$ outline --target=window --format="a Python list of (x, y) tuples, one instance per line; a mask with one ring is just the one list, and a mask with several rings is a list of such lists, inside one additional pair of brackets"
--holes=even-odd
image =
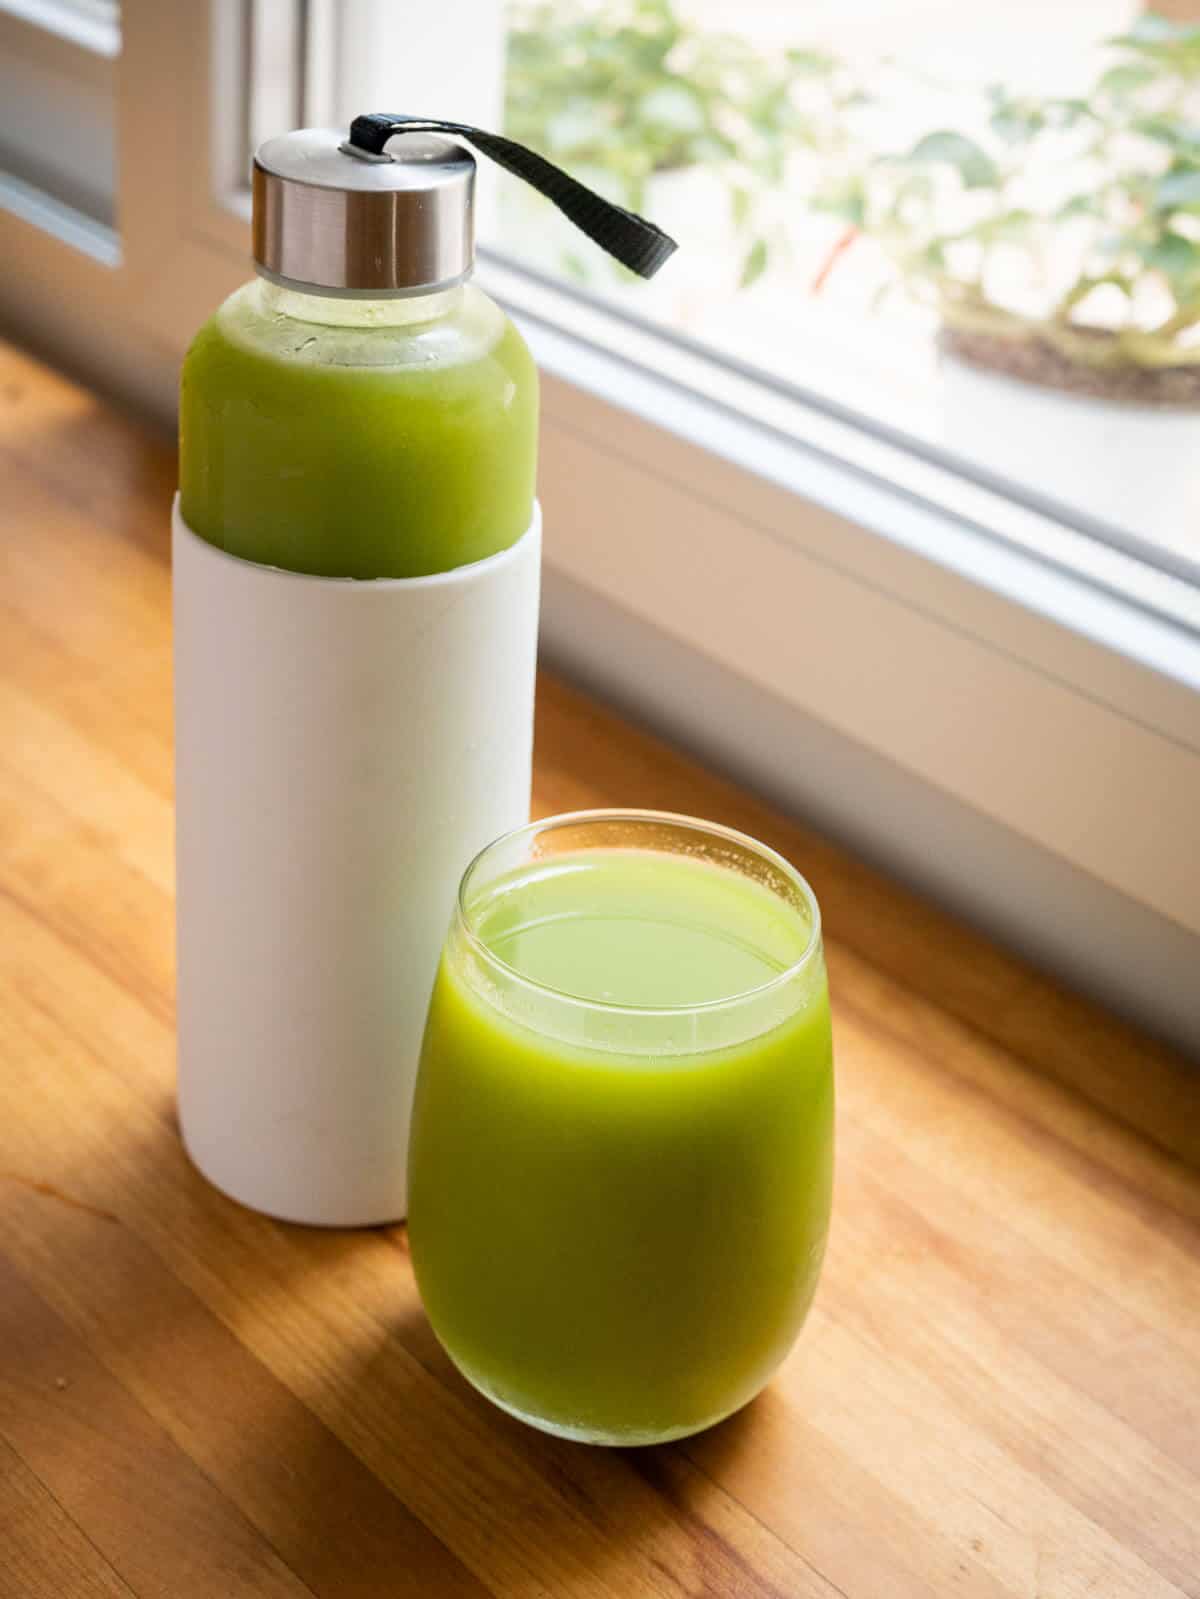
[[(1195, 28), (1143, 16), (1133, 0), (1068, 0), (1051, 7), (994, 0), (898, 7), (885, 0), (816, 0), (803, 8), (772, 0), (732, 8), (718, 0), (518, 0), (510, 8), (506, 113), (509, 129), (653, 216), (685, 243), (675, 266), (652, 285), (637, 285), (585, 251), (536, 198), (506, 187), (497, 242), (521, 261), (560, 275), (884, 436), (1191, 583), (1200, 582), (1200, 465), (1200, 350), (1200, 4)], [(1188, 621), (1200, 618), (1190, 595), (1152, 586), (1182, 602)]]
[[(481, 280), (519, 319), (545, 372), (542, 493), (547, 515), (547, 638), (584, 670), (734, 760), (749, 761), (753, 730), (724, 691), (668, 709), (656, 641), (792, 721), (774, 769), (776, 789), (897, 862), (884, 802), (843, 788), (852, 763), (823, 755), (837, 739), (980, 822), (952, 860), (965, 907), (986, 918), (1000, 870), (983, 862), (985, 822), (1109, 896), (1082, 934), (1089, 980), (1138, 1005), (1157, 984), (1159, 1023), (1200, 1043), (1193, 965), (1200, 941), (1200, 440), (1200, 0), (1174, 0), (1174, 23), (1148, 18), (1134, 0), (926, 0), (905, 8), (874, 0), (449, 0), (416, 11), (384, 0), (123, 0), (0, 0), (0, 41), (20, 37), (25, 62), (0, 68), (0, 321), (166, 411), (184, 343), (216, 303), (247, 275), (248, 152), (267, 131), (299, 122), (343, 122), (360, 109), (430, 110), (522, 137), (676, 233), (682, 251), (650, 286), (624, 281), (513, 181), (480, 167)], [(922, 852), (947, 876), (948, 833), (911, 811), (905, 868), (920, 878)], [(1128, 961), (1125, 907), (1159, 925), (1176, 956)], [(1027, 904), (1030, 925), (1070, 921), (1056, 904)]]

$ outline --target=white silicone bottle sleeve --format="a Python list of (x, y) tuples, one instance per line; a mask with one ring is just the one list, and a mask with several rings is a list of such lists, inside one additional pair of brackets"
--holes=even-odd
[(540, 513), (514, 547), (479, 563), (428, 578), (363, 582), (298, 575), (233, 558), (192, 534), (176, 507), (173, 514), (177, 824), (179, 1109), (184, 1142), (200, 1171), (234, 1199), (284, 1219), (327, 1225), (368, 1225), (405, 1215), (407, 1142), (412, 1095), (428, 997), (461, 873), (479, 848), (528, 819), (540, 562)]

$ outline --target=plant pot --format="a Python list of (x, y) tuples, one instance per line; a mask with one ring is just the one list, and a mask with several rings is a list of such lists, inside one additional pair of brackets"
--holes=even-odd
[[(1048, 366), (1038, 353), (1007, 348), (1003, 367), (981, 361), (979, 344), (971, 345), (973, 359), (963, 359), (963, 340), (942, 336), (943, 442), (968, 463), (1134, 536), (1137, 540), (1162, 546), (1200, 567), (1200, 411), (1179, 402), (1166, 404), (1107, 397), (1082, 380), (1068, 392), (1047, 383)], [(1097, 374), (1086, 368), (1082, 376), (1092, 380)]]
[[(1125, 402), (1142, 407), (1200, 410), (1200, 365), (1184, 367), (1146, 368), (1126, 364), (1118, 366), (1093, 366), (1072, 360), (1047, 341), (1036, 336), (1018, 338), (944, 325), (939, 337), (942, 350), (967, 364), (992, 370), (1027, 383), (1097, 399)], [(1093, 331), (1096, 344), (1101, 347), (1109, 337), (1099, 329)]]

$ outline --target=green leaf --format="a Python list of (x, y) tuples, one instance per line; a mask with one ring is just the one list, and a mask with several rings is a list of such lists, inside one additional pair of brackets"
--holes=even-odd
[(912, 163), (943, 164), (951, 166), (957, 170), (965, 187), (970, 188), (989, 187), (996, 183), (998, 176), (997, 169), (992, 159), (978, 143), (964, 135), (948, 130), (940, 130), (924, 136), (908, 155), (907, 160)]
[(1167, 231), (1157, 240), (1139, 249), (1139, 253), (1147, 266), (1162, 272), (1171, 281), (1190, 280), (1200, 274), (1200, 245), (1173, 231)]
[(1200, 28), (1181, 26), (1168, 37), (1157, 40), (1138, 40), (1128, 37), (1119, 43), (1130, 52), (1155, 65), (1160, 77), (1180, 77), (1186, 80), (1194, 80), (1200, 71)]
[(802, 75), (830, 75), (838, 63), (834, 56), (821, 50), (802, 48), (789, 48), (785, 53), (785, 58), (794, 71)]
[(1170, 172), (1159, 181), (1154, 190), (1154, 204), (1160, 210), (1171, 210), (1200, 205), (1200, 168), (1184, 168)]
[(1072, 97), (1050, 102), (1050, 120), (1058, 126), (1069, 128), (1073, 127), (1083, 120), (1096, 117), (1096, 112), (1087, 100)]
[(1200, 154), (1200, 128), (1181, 120), (1162, 116), (1137, 118), (1130, 125), (1131, 131), (1166, 145), (1174, 150)]
[(774, 145), (763, 151), (758, 164), (762, 172), (772, 184), (778, 185), (783, 182), (785, 171), (785, 159), (783, 151)]
[(752, 245), (744, 260), (738, 287), (745, 289), (752, 285), (765, 271), (768, 261), (769, 252), (767, 242), (760, 237)]
[(750, 192), (745, 186), (735, 185), (730, 189), (730, 200), (731, 218), (735, 227), (739, 229), (744, 227), (749, 218), (752, 204), (752, 197)]
[(1108, 69), (1101, 77), (1096, 86), (1096, 91), (1119, 99), (1124, 98), (1154, 80), (1157, 75), (1154, 68), (1143, 63), (1131, 62), (1118, 64)]
[(638, 103), (638, 113), (643, 121), (675, 133), (694, 134), (704, 129), (706, 120), (703, 109), (694, 92), (684, 83), (667, 83), (642, 96)]
[(863, 227), (866, 217), (866, 192), (861, 176), (852, 176), (843, 181), (831, 184), (814, 195), (810, 203), (814, 209), (841, 217), (855, 226)]
[(1050, 120), (1064, 123), (1066, 102), (1048, 101), (1018, 97), (999, 89), (991, 94), (992, 107), (989, 122), (992, 131), (1007, 143), (1015, 144), (1028, 142), (1044, 129)]
[(993, 112), (989, 120), (989, 125), (996, 136), (1011, 144), (1017, 144), (1029, 141), (1044, 125), (1044, 119), (1031, 117), (1028, 113), (1006, 106)]
[(992, 243), (998, 240), (1018, 238), (1027, 233), (1035, 218), (1029, 210), (1020, 208), (1010, 210), (997, 215), (981, 219), (969, 232), (982, 243)]
[(1100, 215), (1101, 211), (1099, 203), (1094, 195), (1081, 193), (1071, 197), (1057, 208), (1054, 214), (1055, 220), (1064, 220), (1076, 217)]
[(729, 159), (737, 155), (737, 146), (719, 133), (708, 131), (697, 136), (688, 143), (687, 150), (690, 157), (689, 164), (712, 165)]

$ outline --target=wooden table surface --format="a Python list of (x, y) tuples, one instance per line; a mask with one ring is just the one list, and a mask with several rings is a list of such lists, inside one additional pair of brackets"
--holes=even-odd
[(843, 854), (550, 678), (540, 688), (537, 809), (627, 802), (703, 813), (766, 837), (809, 874), (826, 909), (839, 1076), (838, 1180), (833, 1235), (818, 1301), (794, 1354), (760, 1400), (705, 1436), (649, 1451), (595, 1451), (539, 1436), (492, 1409), (459, 1380), (423, 1320), (401, 1229), (329, 1234), (278, 1224), (228, 1203), (194, 1172), (179, 1147), (173, 1108), (172, 844), (167, 510), (175, 466), (169, 445), (23, 355), (0, 351), (0, 1591), (5, 1599), (429, 1596), (761, 1596), (840, 1599), (1144, 1599), (1200, 1593), (1200, 1126), (1197, 1074)]

